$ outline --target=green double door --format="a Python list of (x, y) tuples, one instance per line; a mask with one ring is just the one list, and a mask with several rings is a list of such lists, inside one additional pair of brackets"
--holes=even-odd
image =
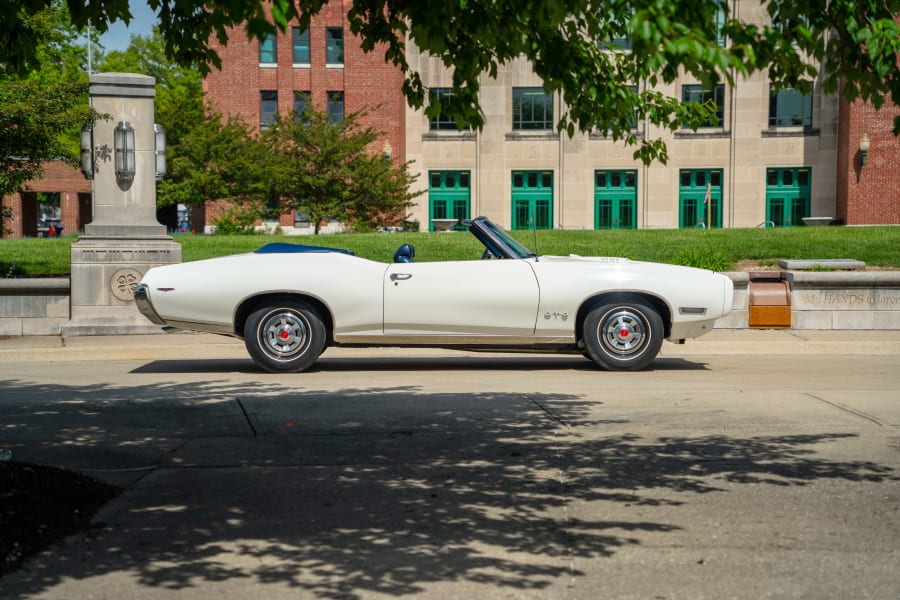
[(512, 171), (512, 229), (553, 229), (553, 171)]
[[(434, 220), (455, 219), (461, 222), (470, 218), (471, 194), (470, 171), (429, 171), (429, 231), (434, 231)], [(460, 224), (455, 227), (462, 227)]]
[(777, 227), (787, 227), (804, 224), (802, 218), (810, 216), (810, 168), (768, 168), (767, 172), (766, 191), (766, 221), (772, 223)]
[(636, 229), (637, 197), (637, 173), (633, 170), (597, 170), (595, 174), (595, 221), (594, 225), (595, 229)]
[(722, 169), (684, 169), (680, 171), (679, 200), (679, 228), (709, 227), (722, 228)]

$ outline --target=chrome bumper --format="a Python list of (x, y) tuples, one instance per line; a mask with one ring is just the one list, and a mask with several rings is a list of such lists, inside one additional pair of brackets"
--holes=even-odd
[(150, 300), (147, 286), (143, 284), (139, 284), (133, 289), (134, 300), (137, 307), (141, 313), (153, 323), (159, 325), (167, 325), (167, 322), (158, 315), (154, 309)]

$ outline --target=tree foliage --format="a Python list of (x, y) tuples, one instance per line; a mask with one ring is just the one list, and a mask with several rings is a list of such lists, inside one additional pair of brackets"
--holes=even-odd
[(5, 81), (0, 89), (0, 196), (17, 192), (28, 181), (42, 176), (42, 162), (53, 160), (62, 160), (74, 166), (78, 163), (78, 158), (60, 132), (78, 130), (92, 121), (92, 113), (85, 101), (87, 86), (82, 83), (66, 83), (47, 87), (37, 82)]
[(202, 75), (194, 68), (177, 64), (166, 57), (165, 44), (158, 27), (154, 27), (151, 36), (132, 35), (128, 48), (122, 51), (110, 51), (99, 64), (100, 71), (137, 73), (154, 77), (156, 82), (155, 113), (156, 122), (166, 129), (168, 146), (177, 148), (183, 136), (189, 135), (193, 128), (203, 123), (204, 115)]
[[(0, 197), (17, 192), (29, 181), (40, 178), (43, 174), (43, 163), (52, 160), (61, 160), (73, 166), (78, 165), (77, 152), (73, 150), (70, 138), (60, 133), (77, 131), (94, 120), (94, 113), (86, 103), (87, 83), (62, 83), (48, 86), (34, 81), (6, 81), (0, 86)], [(12, 217), (8, 210), (0, 213), (0, 230), (7, 231), (4, 221)]]
[(75, 43), (77, 32), (70, 22), (69, 16), (62, 3), (56, 3), (30, 16), (25, 20), (42, 42), (33, 51), (44, 67), (22, 75), (8, 70), (5, 64), (0, 63), (0, 195), (17, 192), (28, 181), (42, 176), (42, 162), (53, 160), (62, 160), (76, 165), (79, 151), (78, 133), (83, 126), (91, 122), (95, 115), (88, 106), (87, 77), (83, 67), (87, 57), (86, 51)]
[[(496, 76), (501, 65), (522, 56), (528, 59), (548, 92), (561, 92), (566, 104), (557, 126), (571, 133), (598, 128), (639, 147), (635, 155), (646, 161), (665, 157), (665, 147), (657, 140), (637, 140), (629, 129), (634, 115), (654, 125), (673, 129), (695, 125), (709, 117), (709, 110), (654, 91), (652, 85), (671, 82), (684, 72), (704, 83), (733, 79), (766, 69), (775, 84), (803, 89), (819, 77), (826, 93), (841, 91), (848, 99), (860, 98), (879, 106), (887, 99), (900, 106), (900, 75), (896, 60), (900, 51), (899, 0), (771, 0), (765, 4), (772, 21), (767, 25), (750, 24), (727, 12), (732, 3), (717, 0), (354, 0), (348, 14), (349, 29), (363, 40), (364, 50), (384, 52), (386, 60), (398, 66), (406, 76), (403, 91), (412, 107), (421, 108), (430, 102), (427, 86), (406, 59), (406, 36), (424, 52), (437, 57), (451, 70), (454, 93), (441, 104), (426, 107), (430, 117), (442, 112), (462, 125), (483, 125), (478, 95), (482, 76)], [(225, 43), (232, 27), (243, 24), (251, 37), (261, 38), (271, 31), (272, 22), (284, 31), (294, 21), (305, 27), (327, 1), (321, 0), (148, 0), (149, 6), (157, 12), (167, 55), (180, 63), (206, 69), (220, 66), (219, 58), (207, 44), (212, 37)], [(26, 69), (38, 59), (28, 18), (53, 0), (0, 0), (0, 54), (13, 68)], [(130, 19), (127, 0), (66, 0), (75, 25), (105, 31), (109, 22)], [(631, 52), (608, 51), (606, 41), (628, 37), (631, 41)], [(630, 85), (649, 81), (651, 89), (634, 91)], [(895, 133), (900, 134), (900, 114), (895, 120)], [(720, 34), (727, 36), (729, 44), (719, 45)], [(719, 31), (719, 14), (726, 16)], [(815, 64), (823, 65), (820, 77)]]
[(267, 151), (262, 145), (255, 130), (240, 117), (223, 115), (210, 111), (208, 115), (204, 116), (174, 143), (168, 145), (167, 154), (168, 174), (158, 185), (158, 201), (160, 205), (182, 204), (194, 206), (210, 200), (231, 200), (237, 202), (263, 201), (267, 195), (266, 167), (270, 162)]
[(355, 230), (371, 230), (378, 226), (403, 223), (413, 198), (419, 194), (409, 192), (409, 187), (414, 181), (408, 170), (409, 163), (397, 166), (373, 146), (380, 134), (375, 128), (362, 126), (360, 122), (368, 113), (362, 111), (346, 115), (343, 120), (333, 123), (325, 111), (308, 108), (302, 114), (276, 118), (274, 123), (262, 136), (273, 157), (273, 183), (277, 195), (283, 199), (286, 207), (307, 215), (318, 234), (322, 223), (337, 216), (346, 225)]

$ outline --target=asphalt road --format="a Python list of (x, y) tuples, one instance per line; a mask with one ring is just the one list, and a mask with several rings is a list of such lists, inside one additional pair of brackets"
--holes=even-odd
[(899, 598), (900, 584), (900, 332), (718, 331), (685, 346), (666, 345), (651, 370), (639, 373), (602, 372), (580, 357), (472, 354), (427, 350), (328, 350), (312, 372), (275, 376), (256, 370), (238, 341), (199, 335), (0, 340), (0, 447), (13, 448), (14, 459), (63, 466), (128, 486), (128, 491), (101, 510), (92, 529), (69, 539), (0, 581), (2, 598), (438, 598), (665, 599), (690, 598)]

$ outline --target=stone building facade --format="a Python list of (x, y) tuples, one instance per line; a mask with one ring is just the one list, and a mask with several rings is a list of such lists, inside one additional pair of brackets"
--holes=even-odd
[[(504, 65), (496, 80), (483, 79), (481, 97), (487, 123), (481, 132), (459, 131), (428, 119), (420, 112), (407, 110), (407, 157), (414, 162), (424, 194), (413, 214), (423, 222), (485, 213), (509, 228), (539, 227), (576, 229), (641, 228), (790, 226), (839, 218), (835, 198), (839, 106), (837, 95), (824, 95), (819, 81), (810, 97), (791, 91), (773, 94), (764, 72), (709, 91), (687, 77), (655, 89), (676, 98), (713, 98), (719, 106), (722, 121), (714, 126), (673, 132), (637, 122), (633, 131), (639, 137), (664, 139), (668, 147), (669, 163), (646, 166), (632, 158), (634, 148), (608, 138), (599, 131), (572, 136), (554, 130), (564, 102), (560, 95), (544, 96), (538, 105), (547, 113), (539, 125), (521, 122), (522, 103), (534, 113), (528, 94), (542, 96), (541, 83), (523, 59)], [(437, 60), (408, 47), (409, 61), (433, 90), (449, 86), (450, 74)], [(733, 8), (741, 19), (760, 23), (768, 18), (764, 7), (757, 3), (733, 2)], [(711, 202), (704, 204), (709, 189)]]

